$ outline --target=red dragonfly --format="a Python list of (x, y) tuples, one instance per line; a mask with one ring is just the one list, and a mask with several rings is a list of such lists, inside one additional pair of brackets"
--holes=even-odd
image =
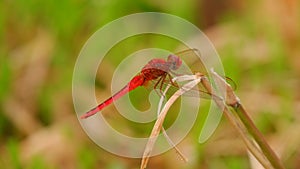
[(171, 84), (178, 87), (171, 79), (172, 79), (171, 74), (175, 73), (174, 71), (180, 68), (182, 64), (182, 61), (178, 54), (192, 51), (194, 52), (198, 50), (196, 49), (189, 49), (176, 54), (170, 54), (166, 60), (164, 59), (153, 59), (148, 62), (137, 75), (132, 78), (129, 83), (118, 92), (114, 94), (114, 95), (103, 102), (83, 115), (82, 114), (81, 119), (84, 119), (89, 117), (95, 114), (112, 103), (116, 100), (133, 90), (140, 86), (145, 86), (151, 81), (157, 80), (156, 81), (154, 85), (154, 89), (156, 89), (159, 85), (161, 89), (167, 78), (169, 79)]

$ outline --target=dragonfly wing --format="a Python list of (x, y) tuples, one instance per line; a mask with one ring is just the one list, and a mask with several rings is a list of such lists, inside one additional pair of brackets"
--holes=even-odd
[(180, 74), (193, 74), (196, 72), (200, 72), (203, 74), (207, 74), (208, 71), (207, 71), (203, 62), (203, 57), (198, 49), (188, 49), (175, 53), (175, 55), (179, 56), (183, 62), (183, 65), (175, 72), (178, 72)]

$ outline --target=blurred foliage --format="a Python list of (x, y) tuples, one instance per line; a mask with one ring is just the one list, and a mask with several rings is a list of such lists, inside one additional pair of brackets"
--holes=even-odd
[[(299, 168), (300, 142), (299, 130), (300, 96), (299, 92), (300, 50), (299, 2), (295, 0), (274, 2), (266, 0), (262, 1), (242, 1), (232, 0), (223, 2), (204, 0), (200, 1), (190, 0), (184, 1), (176, 0), (171, 2), (165, 1), (119, 1), (115, 0), (107, 1), (64, 0), (56, 1), (20, 0), (16, 1), (4, 0), (0, 5), (0, 144), (0, 168), (13, 169), (26, 168), (30, 169), (41, 168), (104, 168), (112, 169), (137, 168), (140, 163), (139, 159), (128, 159), (113, 155), (100, 148), (90, 140), (80, 127), (73, 109), (71, 90), (72, 73), (75, 62), (80, 50), (88, 38), (102, 26), (122, 16), (134, 13), (152, 11), (174, 14), (193, 23), (205, 32), (215, 45), (223, 62), (226, 74), (234, 80), (238, 87), (237, 91), (242, 101), (250, 111), (253, 118), (273, 147), (278, 150), (287, 168)], [(248, 158), (246, 148), (231, 127), (224, 118), (215, 134), (207, 143), (201, 145), (196, 141), (206, 114), (200, 111), (195, 126), (185, 140), (181, 142), (179, 146), (191, 160), (187, 165), (181, 162), (173, 150), (150, 159), (149, 168), (257, 168)], [(112, 71), (127, 54), (145, 47), (159, 47), (169, 49), (175, 48), (178, 42), (164, 37), (151, 35), (133, 37), (120, 42), (108, 55), (106, 65)], [(142, 125), (125, 120), (115, 114), (107, 116), (112, 125), (134, 135), (144, 136), (150, 133), (153, 122)], [(97, 92), (110, 92), (109, 74), (107, 78), (99, 73), (96, 83)], [(171, 125), (177, 116), (176, 112), (168, 117), (166, 126)], [(137, 103), (141, 99), (132, 100), (139, 110), (141, 104), (147, 107), (148, 103)], [(143, 92), (133, 92), (134, 97), (140, 98), (144, 97)], [(208, 109), (208, 104), (204, 104), (202, 110)], [(112, 107), (105, 111), (115, 111)]]

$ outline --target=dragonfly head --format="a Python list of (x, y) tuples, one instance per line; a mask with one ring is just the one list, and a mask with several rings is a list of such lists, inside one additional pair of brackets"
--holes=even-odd
[(170, 67), (171, 70), (175, 70), (177, 69), (181, 66), (182, 62), (182, 61), (178, 56), (171, 54), (168, 56), (167, 63), (169, 63)]

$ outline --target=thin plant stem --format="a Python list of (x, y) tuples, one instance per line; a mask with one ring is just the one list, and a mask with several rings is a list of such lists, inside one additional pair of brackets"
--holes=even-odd
[[(212, 94), (212, 98), (219, 108), (223, 109), (223, 112), (226, 117), (237, 131), (238, 131), (241, 137), (248, 149), (256, 158), (265, 168), (273, 168), (269, 161), (266, 160), (266, 159), (260, 151), (253, 143), (249, 137), (247, 135), (245, 127), (238, 122), (240, 121), (236, 120), (236, 119), (232, 113), (221, 99), (216, 97), (213, 95)], [(209, 93), (213, 93), (213, 91), (210, 83), (207, 79), (206, 77), (203, 77), (201, 82), (202, 84)]]
[(263, 136), (256, 127), (251, 119), (248, 115), (242, 104), (240, 104), (236, 107), (234, 107), (234, 109), (241, 120), (259, 146), (262, 150), (262, 151), (268, 159), (271, 162), (275, 169), (284, 169), (284, 167), (281, 161), (275, 153), (267, 143), (264, 137)]
[[(261, 133), (257, 128), (249, 116), (247, 112), (243, 106), (240, 102), (240, 99), (237, 97), (229, 84), (215, 72), (214, 73), (213, 68), (211, 71), (213, 75), (214, 79), (218, 85), (221, 85), (226, 87), (226, 104), (232, 107), (234, 107), (233, 108), (247, 130), (254, 139), (259, 146), (266, 157), (275, 169), (284, 169), (284, 167), (281, 161), (275, 153), (271, 148)], [(202, 80), (202, 82), (204, 81), (206, 80)]]

